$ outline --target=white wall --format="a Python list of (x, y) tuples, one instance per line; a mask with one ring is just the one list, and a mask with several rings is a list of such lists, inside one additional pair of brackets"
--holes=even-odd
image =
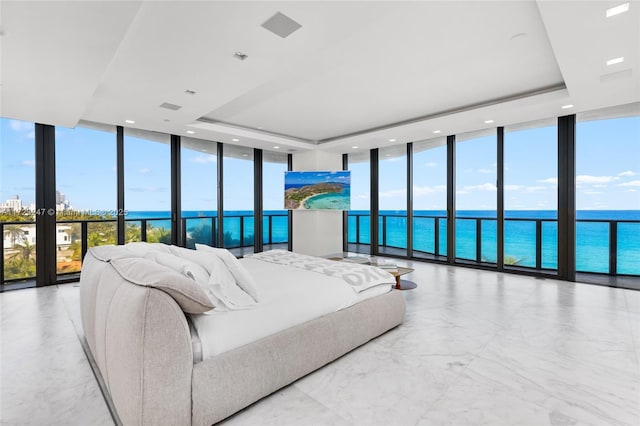
[[(342, 211), (313, 211), (293, 210), (293, 252), (317, 256), (323, 256), (342, 252)], [(342, 170), (342, 155), (317, 151), (311, 151), (293, 155), (293, 171), (318, 170)]]

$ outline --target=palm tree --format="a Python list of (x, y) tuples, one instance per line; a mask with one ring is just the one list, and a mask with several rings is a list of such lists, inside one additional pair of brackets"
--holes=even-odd
[(4, 233), (10, 237), (11, 241), (11, 247), (8, 248), (12, 248), (16, 245), (16, 241), (19, 239), (22, 240), (24, 236), (24, 231), (21, 226), (22, 225), (5, 225), (4, 228)]

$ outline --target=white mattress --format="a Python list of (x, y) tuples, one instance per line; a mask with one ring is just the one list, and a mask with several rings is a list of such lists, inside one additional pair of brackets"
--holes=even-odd
[(394, 283), (374, 287), (357, 294), (351, 286), (338, 278), (328, 276), (298, 268), (270, 263), (254, 259), (240, 259), (244, 267), (254, 276), (261, 299), (259, 304), (252, 309), (221, 312), (214, 311), (206, 315), (192, 315), (192, 319), (201, 341), (203, 359), (231, 350), (291, 327), (348, 307), (361, 301), (390, 291)]

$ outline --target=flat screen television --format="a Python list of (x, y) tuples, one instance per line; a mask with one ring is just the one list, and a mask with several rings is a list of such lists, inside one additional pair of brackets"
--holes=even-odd
[(286, 171), (285, 175), (284, 208), (288, 210), (349, 210), (350, 206), (350, 171)]

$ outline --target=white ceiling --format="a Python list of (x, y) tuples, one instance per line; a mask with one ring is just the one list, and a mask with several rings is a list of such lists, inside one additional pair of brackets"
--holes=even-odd
[[(0, 114), (4, 117), (70, 127), (86, 121), (185, 135), (188, 129), (197, 132), (192, 137), (269, 149), (278, 144), (284, 151), (316, 149), (343, 152), (383, 146), (591, 110), (640, 101), (640, 1), (631, 1), (629, 12), (607, 19), (604, 11), (627, 0), (611, 1), (376, 2), (164, 1), (123, 2), (99, 1), (23, 2), (0, 1)], [(303, 27), (283, 40), (260, 25), (278, 11), (300, 23)], [(177, 112), (158, 107), (163, 101), (182, 106)], [(606, 60), (624, 55), (625, 62), (607, 67)], [(244, 62), (233, 57), (237, 50), (249, 55)], [(570, 110), (560, 109), (565, 104), (576, 105)]]

